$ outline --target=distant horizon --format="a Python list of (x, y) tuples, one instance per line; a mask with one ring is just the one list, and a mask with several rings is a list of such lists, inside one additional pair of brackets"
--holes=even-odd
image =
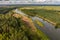
[(60, 4), (2, 4), (4, 5), (0, 4), (0, 8), (2, 6), (60, 6)]

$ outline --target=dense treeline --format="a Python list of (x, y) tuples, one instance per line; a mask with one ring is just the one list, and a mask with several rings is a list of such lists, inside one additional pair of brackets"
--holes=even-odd
[(16, 7), (0, 7), (0, 14), (5, 14), (12, 10), (18, 8)]

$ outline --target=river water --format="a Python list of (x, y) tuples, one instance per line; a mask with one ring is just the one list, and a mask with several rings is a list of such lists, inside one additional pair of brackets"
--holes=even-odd
[[(36, 17), (31, 17), (36, 27), (43, 32), (52, 40), (60, 40), (60, 29), (55, 29), (54, 25), (51, 24), (46, 21), (44, 21), (44, 20), (40, 18), (35, 16)], [(34, 20), (38, 20), (44, 24), (44, 27), (41, 27), (37, 25), (34, 21)], [(15, 11), (15, 12), (25, 16), (29, 16), (27, 15), (21, 11), (17, 9), (13, 11)]]

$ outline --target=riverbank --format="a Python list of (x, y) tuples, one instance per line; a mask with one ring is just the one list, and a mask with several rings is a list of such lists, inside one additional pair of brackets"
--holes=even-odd
[(53, 7), (52, 6), (50, 10), (47, 10), (50, 8), (45, 9), (47, 8), (43, 9), (44, 8), (36, 9), (38, 8), (33, 9), (35, 8), (28, 9), (30, 8), (20, 9), (21, 10), (25, 13), (30, 16), (36, 16), (43, 19), (44, 20), (50, 23), (56, 27), (54, 28), (60, 28), (59, 24), (60, 26), (60, 20), (59, 22), (60, 17), (59, 12), (60, 14), (59, 10), (52, 10)]
[[(35, 17), (30, 16), (32, 17), (32, 20), (36, 20), (36, 19), (40, 21), (44, 24), (44, 27), (43, 28), (38, 26), (36, 23), (34, 23), (35, 25), (39, 30), (40, 32), (40, 30), (46, 34), (47, 36), (48, 34), (48, 37), (52, 40), (59, 40), (60, 38), (59, 39), (60, 31), (55, 29), (54, 26), (40, 18), (35, 16)], [(25, 14), (23, 11), (21, 12), (19, 12), (23, 14), (24, 13)], [(19, 9), (19, 11), (20, 11), (20, 10)], [(28, 12), (28, 11), (27, 10), (27, 12)], [(30, 12), (30, 14), (31, 14), (31, 13)], [(59, 32), (58, 33), (58, 31), (59, 31)], [(43, 36), (42, 35), (42, 37), (43, 37)]]
[(49, 23), (50, 23), (55, 26), (56, 26), (56, 23), (51, 21), (51, 20), (45, 18), (41, 16), (36, 16), (40, 18), (41, 18)]
[[(21, 20), (22, 20), (25, 25), (26, 23), (26, 27), (30, 27), (28, 28), (32, 29), (33, 33), (34, 31), (43, 38), (41, 39), (44, 40), (50, 40), (42, 31), (36, 28), (31, 18), (27, 17), (29, 16), (21, 15), (24, 13), (20, 14), (21, 12), (19, 14), (17, 11), (13, 11), (18, 14), (14, 14), (13, 16), (18, 18), (20, 18), (16, 16), (21, 16)], [(18, 9), (18, 11), (19, 11), (19, 10)]]
[[(50, 23), (55, 26), (56, 26), (56, 23), (48, 19), (43, 17), (44, 16), (35, 15), (40, 18), (41, 18), (46, 21)], [(39, 8), (34, 7), (36, 8), (33, 7), (29, 8), (31, 7), (26, 8), (25, 6), (24, 8), (20, 8), (20, 10), (25, 10), (25, 9), (29, 10), (29, 9), (31, 10), (42, 9), (38, 7)], [(46, 8), (45, 7), (45, 9), (46, 9)], [(47, 10), (48, 10), (48, 9), (47, 8)], [(50, 10), (51, 10), (51, 9), (50, 8)], [(27, 14), (27, 13), (26, 12), (26, 14)], [(31, 15), (32, 15), (32, 14), (31, 13)]]

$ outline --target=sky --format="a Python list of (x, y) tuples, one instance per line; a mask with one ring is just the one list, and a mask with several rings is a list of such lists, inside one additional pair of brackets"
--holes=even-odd
[[(14, 0), (17, 1), (21, 1), (23, 3), (33, 3), (44, 4), (60, 4), (60, 0)], [(12, 1), (13, 0), (11, 0), (11, 1)]]
[[(21, 3), (21, 4), (60, 4), (60, 0), (10, 0), (10, 1), (16, 1), (15, 3)], [(19, 2), (19, 1), (21, 1)], [(3, 2), (3, 3), (5, 3)], [(2, 4), (0, 3), (0, 4)], [(6, 4), (8, 4), (6, 3)], [(18, 2), (17, 1), (18, 1)]]

